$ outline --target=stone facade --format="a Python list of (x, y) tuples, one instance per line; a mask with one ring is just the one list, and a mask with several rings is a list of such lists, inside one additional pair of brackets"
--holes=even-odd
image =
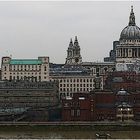
[(119, 62), (132, 63), (136, 62), (136, 60), (140, 59), (140, 29), (137, 25), (136, 27), (135, 18), (135, 16), (133, 11), (133, 7), (132, 6), (129, 19), (129, 23), (128, 26), (125, 27), (122, 31), (120, 37), (119, 44), (117, 45), (116, 54), (116, 61)]
[(78, 64), (82, 63), (82, 58), (80, 52), (80, 47), (77, 39), (77, 35), (75, 38), (74, 45), (71, 38), (71, 40), (67, 51), (67, 56), (65, 64), (67, 65), (71, 65)]
[(140, 28), (136, 25), (135, 20), (135, 16), (133, 11), (133, 7), (131, 7), (131, 10), (129, 20), (128, 26), (125, 27), (122, 31), (120, 35), (120, 37), (119, 41), (114, 41), (113, 44), (113, 50), (110, 51), (110, 57), (108, 57), (104, 58), (104, 61), (107, 62), (113, 61), (117, 63), (134, 63), (138, 60), (140, 60)]
[(38, 59), (13, 59), (9, 57), (4, 57), (2, 58), (1, 73), (1, 79), (4, 80), (21, 80), (38, 81), (49, 81), (49, 57), (38, 57)]
[[(51, 76), (52, 79), (56, 81), (59, 81), (59, 93), (61, 98), (66, 97), (72, 97), (74, 93), (80, 92), (80, 93), (84, 92), (88, 92), (94, 90), (95, 88), (95, 76), (85, 75), (71, 75), (65, 76), (67, 75), (63, 76), (65, 75), (61, 76), (63, 75), (59, 76)], [(101, 77), (101, 89), (103, 89), (103, 80)]]

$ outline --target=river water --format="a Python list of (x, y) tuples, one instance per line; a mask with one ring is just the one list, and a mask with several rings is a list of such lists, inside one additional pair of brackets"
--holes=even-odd
[(97, 133), (102, 134), (110, 134), (112, 139), (140, 139), (140, 131), (96, 131), (90, 130), (84, 131), (86, 130), (78, 131), (80, 130), (72, 131), (69, 130), (65, 131), (54, 131), (50, 130), (44, 131), (25, 131), (25, 132), (18, 130), (20, 131), (13, 131), (11, 130), (7, 132), (1, 130), (0, 133), (0, 138), (5, 139), (5, 138), (18, 139), (50, 139), (94, 139), (96, 138), (95, 134)]

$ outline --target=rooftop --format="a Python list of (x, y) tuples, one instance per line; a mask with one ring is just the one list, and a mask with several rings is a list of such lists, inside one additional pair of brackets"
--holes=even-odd
[(12, 59), (10, 62), (10, 64), (17, 65), (36, 65), (34, 64), (38, 65), (36, 64), (42, 64), (42, 61), (37, 59)]

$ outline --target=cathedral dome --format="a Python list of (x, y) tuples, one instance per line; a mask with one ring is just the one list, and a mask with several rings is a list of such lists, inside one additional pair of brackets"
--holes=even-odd
[(124, 40), (128, 39), (135, 40), (136, 39), (140, 39), (140, 28), (139, 27), (135, 25), (136, 26), (128, 26), (123, 29), (120, 36), (120, 40), (126, 39)]
[(140, 38), (140, 29), (137, 25), (136, 27), (135, 20), (135, 16), (133, 11), (133, 7), (131, 7), (131, 11), (129, 19), (129, 23), (128, 26), (125, 27), (122, 31), (120, 36), (120, 40), (139, 40)]

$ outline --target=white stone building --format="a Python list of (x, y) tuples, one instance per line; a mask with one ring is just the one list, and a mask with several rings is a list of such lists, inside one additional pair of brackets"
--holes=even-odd
[(131, 7), (130, 17), (129, 18), (129, 22), (128, 26), (125, 27), (122, 31), (120, 36), (119, 43), (116, 48), (116, 62), (119, 63), (134, 63), (139, 59), (140, 61), (140, 28), (136, 25), (135, 20), (135, 16), (133, 11), (133, 7)]
[[(85, 75), (66, 75), (68, 76), (64, 75), (66, 76), (62, 75), (64, 76), (51, 76), (52, 80), (57, 81), (59, 81), (59, 93), (60, 97), (72, 97), (74, 93), (80, 92), (79, 93), (92, 91), (93, 90), (95, 89), (95, 76)], [(103, 80), (101, 77), (101, 89), (103, 89)]]
[(1, 69), (1, 79), (4, 80), (21, 80), (38, 81), (49, 81), (49, 57), (45, 57), (47, 56), (43, 57), (38, 57), (38, 59), (13, 59), (10, 57), (4, 57), (2, 58)]

